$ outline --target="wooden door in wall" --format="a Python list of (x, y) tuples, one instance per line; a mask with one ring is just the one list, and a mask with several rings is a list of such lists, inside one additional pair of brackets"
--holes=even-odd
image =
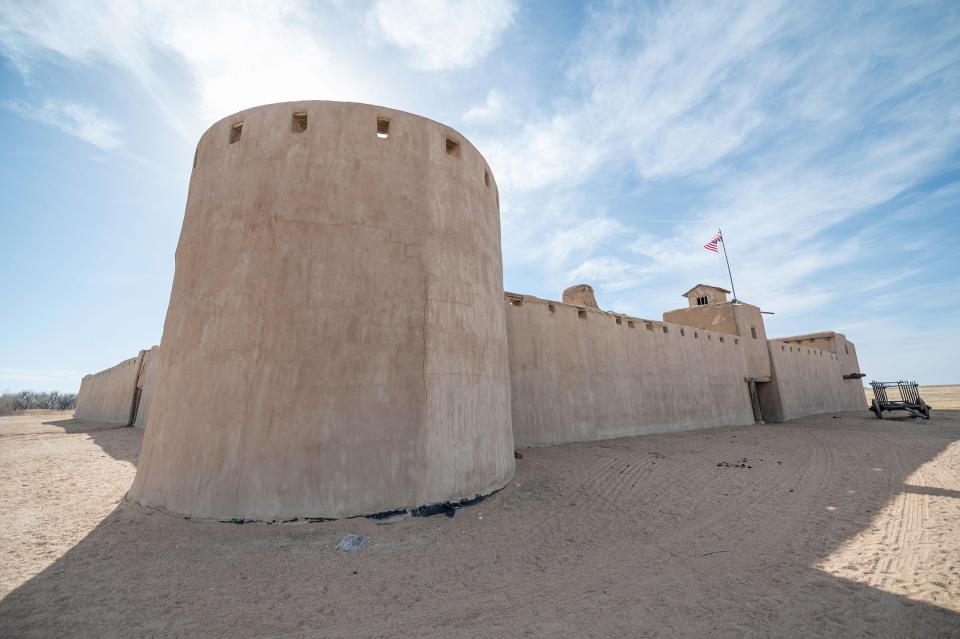
[(752, 379), (747, 379), (746, 382), (748, 386), (748, 391), (750, 396), (755, 422), (759, 424), (765, 423), (763, 416), (762, 408), (759, 395), (757, 388), (757, 382)]

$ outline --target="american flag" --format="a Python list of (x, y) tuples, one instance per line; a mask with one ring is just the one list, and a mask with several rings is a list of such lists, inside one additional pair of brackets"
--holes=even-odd
[(718, 252), (718, 243), (723, 241), (722, 235), (719, 231), (711, 240), (703, 245), (706, 249), (714, 252)]

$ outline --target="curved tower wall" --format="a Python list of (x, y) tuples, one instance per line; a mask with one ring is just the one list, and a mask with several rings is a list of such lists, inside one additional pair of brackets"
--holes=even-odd
[(313, 101), (263, 106), (240, 112), (213, 125), (199, 141), (176, 259), (176, 272), (162, 340), (163, 359), (131, 498), (179, 514), (217, 518), (342, 517), (465, 499), (501, 488), (514, 473), (513, 448), (497, 189), (486, 161), (466, 139), (446, 126), (411, 114), (367, 105)]

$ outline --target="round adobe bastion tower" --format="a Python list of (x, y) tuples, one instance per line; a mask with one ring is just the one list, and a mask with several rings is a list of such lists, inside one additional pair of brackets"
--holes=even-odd
[(201, 138), (196, 153), (161, 346), (163, 356), (131, 499), (173, 513), (201, 518), (271, 520), (299, 517), (338, 518), (468, 499), (503, 487), (513, 475), (514, 465), (497, 187), (486, 161), (464, 137), (442, 124), (407, 113), (364, 104), (311, 101), (258, 106), (218, 121)]

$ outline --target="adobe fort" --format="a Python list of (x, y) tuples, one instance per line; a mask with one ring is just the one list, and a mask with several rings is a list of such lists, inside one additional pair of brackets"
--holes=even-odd
[(218, 121), (203, 135), (197, 147), (161, 345), (82, 381), (76, 417), (147, 428), (131, 500), (180, 515), (223, 520), (278, 520), (301, 517), (337, 518), (463, 501), (501, 489), (514, 474), (514, 446), (530, 446), (789, 419), (816, 413), (866, 408), (856, 350), (843, 335), (829, 332), (768, 340), (759, 307), (726, 298), (727, 290), (702, 284), (685, 293), (689, 305), (653, 321), (599, 309), (589, 285), (571, 286), (558, 302), (503, 291), (498, 189), (487, 162), (466, 138), (447, 126), (407, 113), (364, 104), (311, 101), (259, 106)]

